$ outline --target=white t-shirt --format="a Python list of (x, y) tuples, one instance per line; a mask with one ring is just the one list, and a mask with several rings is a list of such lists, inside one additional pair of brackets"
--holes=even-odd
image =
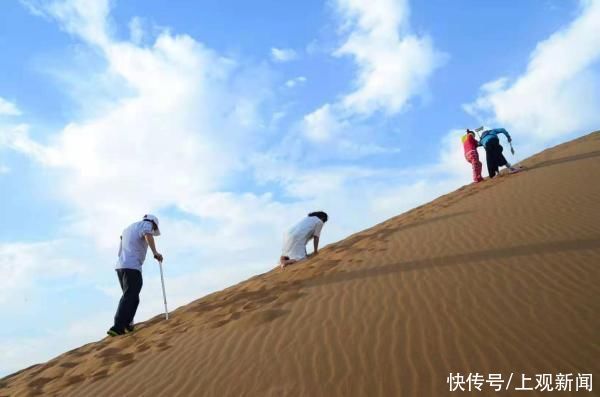
[(292, 259), (299, 260), (304, 258), (307, 256), (306, 249), (306, 244), (314, 237), (319, 237), (324, 223), (317, 217), (313, 216), (309, 216), (303, 219), (289, 230), (286, 235), (282, 252), (282, 256), (286, 256)]
[(133, 269), (141, 271), (143, 263), (147, 254), (148, 244), (143, 236), (147, 234), (153, 235), (153, 224), (148, 221), (141, 221), (132, 224), (123, 231), (121, 243), (118, 255), (118, 260), (116, 265), (116, 269)]

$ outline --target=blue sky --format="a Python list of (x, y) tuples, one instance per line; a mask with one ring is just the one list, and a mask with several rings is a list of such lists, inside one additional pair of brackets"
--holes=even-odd
[[(164, 256), (170, 307), (175, 307), (275, 266), (284, 230), (311, 210), (324, 209), (331, 215), (322, 235), (324, 243), (335, 241), (470, 182), (470, 171), (458, 139), (462, 129), (482, 125), (507, 128), (515, 138), (516, 160), (599, 127), (600, 1), (465, 1), (343, 0), (290, 2), (272, 1), (146, 1), (25, 0), (2, 2), (0, 16), (0, 217), (4, 227), (0, 229), (0, 311), (6, 320), (0, 332), (0, 376), (102, 337), (112, 321), (120, 291), (113, 270), (121, 229), (151, 212), (159, 216), (163, 233), (157, 244)], [(161, 289), (156, 264), (149, 260), (144, 267), (145, 282), (137, 321), (162, 311)]]

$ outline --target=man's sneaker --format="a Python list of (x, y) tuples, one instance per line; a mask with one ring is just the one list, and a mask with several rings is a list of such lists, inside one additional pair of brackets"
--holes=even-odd
[(108, 335), (112, 337), (116, 337), (117, 336), (122, 335), (126, 332), (119, 331), (113, 327), (111, 327), (107, 332)]
[(125, 331), (126, 335), (128, 333), (133, 333), (135, 330), (134, 325), (132, 324), (125, 327)]

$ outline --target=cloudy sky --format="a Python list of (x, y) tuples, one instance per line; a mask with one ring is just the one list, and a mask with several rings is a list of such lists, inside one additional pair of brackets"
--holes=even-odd
[[(113, 269), (121, 230), (147, 213), (158, 214), (163, 234), (157, 244), (164, 256), (168, 299), (172, 308), (271, 268), (276, 264), (284, 230), (312, 210), (326, 210), (331, 217), (322, 234), (323, 243), (335, 241), (470, 182), (469, 165), (464, 161), (458, 136), (465, 127), (506, 127), (514, 137), (516, 160), (600, 127), (600, 0), (457, 1), (361, 0), (247, 1), (231, 0), (177, 1), (169, 0), (4, 0), (0, 6), (0, 310), (0, 377), (103, 336), (111, 323), (120, 293)], [(148, 259), (137, 321), (161, 312), (162, 299), (157, 265)]]

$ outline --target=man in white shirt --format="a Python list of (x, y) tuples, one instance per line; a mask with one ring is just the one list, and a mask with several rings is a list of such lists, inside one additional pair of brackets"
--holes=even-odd
[(320, 234), (324, 224), (328, 219), (328, 215), (324, 212), (318, 211), (307, 214), (309, 215), (291, 228), (286, 235), (284, 244), (280, 258), (280, 267), (283, 268), (307, 257), (306, 244), (313, 238), (314, 251), (313, 256), (318, 253)]
[(139, 294), (143, 285), (142, 274), (142, 266), (145, 259), (148, 247), (150, 247), (155, 259), (162, 263), (163, 257), (157, 250), (155, 245), (154, 236), (160, 236), (159, 222), (157, 217), (153, 215), (144, 215), (143, 220), (132, 224), (122, 232), (116, 267), (116, 271), (123, 294), (120, 300), (114, 320), (114, 324), (106, 333), (111, 336), (117, 336), (133, 331), (133, 321), (139, 302)]

